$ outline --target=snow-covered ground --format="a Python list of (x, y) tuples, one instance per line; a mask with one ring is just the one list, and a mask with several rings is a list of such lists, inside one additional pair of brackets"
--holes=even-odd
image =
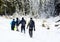
[[(48, 19), (34, 19), (35, 21), (35, 27), (36, 25), (35, 29), (36, 27), (36, 31), (33, 32), (33, 38), (30, 38), (28, 33), (28, 29), (26, 29), (26, 33), (25, 34), (20, 32), (15, 31), (11, 31), (10, 24), (12, 19), (7, 19), (3, 17), (0, 17), (0, 42), (60, 42), (60, 29), (58, 29), (59, 27), (60, 26), (56, 27), (55, 28), (55, 24), (59, 24), (60, 23), (55, 23), (55, 21), (59, 20), (60, 17), (56, 17), (54, 18), (52, 17)], [(44, 20), (46, 25), (47, 24), (46, 26), (50, 27), (49, 31), (47, 28), (48, 27), (42, 27), (42, 24)], [(28, 24), (29, 18), (26, 18), (25, 16), (25, 18)], [(20, 31), (20, 27), (19, 25), (19, 29)]]

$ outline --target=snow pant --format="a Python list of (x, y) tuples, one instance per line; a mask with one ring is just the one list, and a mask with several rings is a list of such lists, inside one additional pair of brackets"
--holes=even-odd
[(32, 37), (33, 35), (33, 29), (29, 29), (29, 36)]
[(25, 32), (25, 26), (21, 26), (21, 33), (24, 29), (24, 34)]
[(16, 26), (17, 30), (18, 31), (19, 31), (18, 26)]
[(14, 27), (16, 26), (11, 26), (11, 30), (14, 30)]

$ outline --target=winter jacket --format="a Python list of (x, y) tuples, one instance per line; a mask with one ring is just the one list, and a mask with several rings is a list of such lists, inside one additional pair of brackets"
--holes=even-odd
[(24, 19), (22, 20), (21, 20), (19, 24), (21, 24), (21, 26), (25, 26), (26, 22)]

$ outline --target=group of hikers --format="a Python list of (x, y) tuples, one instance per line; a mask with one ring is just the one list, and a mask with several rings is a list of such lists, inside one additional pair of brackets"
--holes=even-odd
[[(18, 29), (15, 31), (19, 31), (18, 26), (19, 28), (20, 23), (21, 25), (21, 33), (24, 29), (24, 33), (25, 33), (26, 21), (24, 18), (23, 16), (21, 20), (18, 19), (20, 18), (16, 18), (16, 22), (15, 19), (12, 20), (11, 25), (11, 30), (14, 30), (14, 28)], [(28, 24), (27, 25), (27, 30), (29, 27), (29, 34), (31, 38), (33, 35), (33, 29), (35, 32), (35, 23), (33, 19), (31, 17), (30, 20)]]

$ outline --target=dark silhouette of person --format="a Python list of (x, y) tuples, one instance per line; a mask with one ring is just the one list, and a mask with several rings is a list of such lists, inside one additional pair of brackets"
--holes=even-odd
[(30, 20), (27, 26), (27, 29), (29, 26), (29, 34), (31, 38), (33, 35), (33, 28), (35, 32), (35, 23), (33, 19), (31, 17)]
[(21, 24), (21, 33), (24, 29), (24, 34), (25, 32), (25, 28), (26, 22), (23, 16), (22, 19), (19, 24)]
[(18, 32), (19, 30), (18, 28), (20, 20), (17, 18), (16, 19), (16, 26)]
[(15, 19), (13, 19), (13, 21), (11, 23), (11, 30), (14, 30), (15, 26)]

